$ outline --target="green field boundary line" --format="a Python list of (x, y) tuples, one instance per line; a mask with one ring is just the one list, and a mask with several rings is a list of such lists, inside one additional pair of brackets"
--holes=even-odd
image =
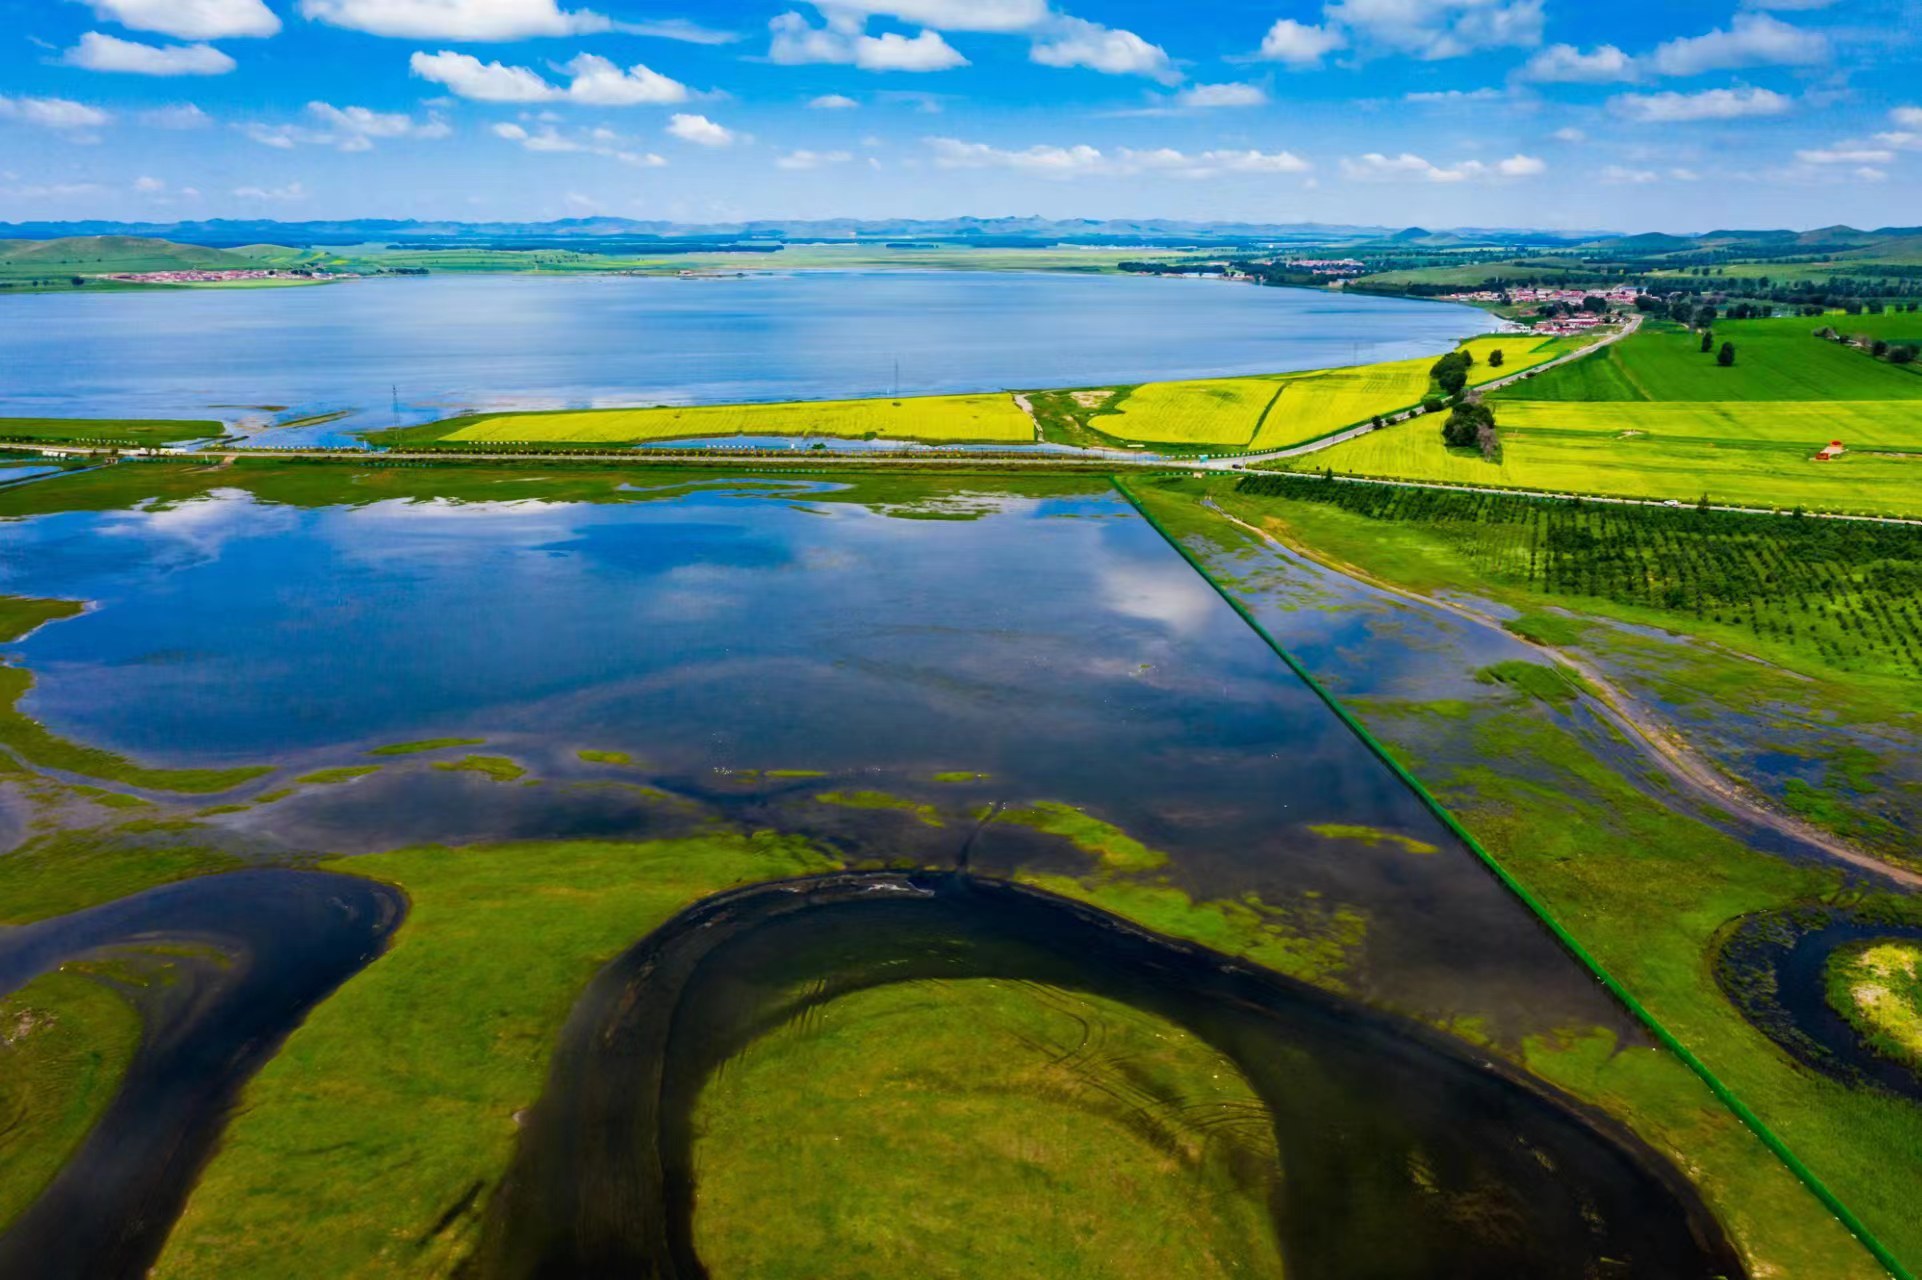
[(1585, 967), (1772, 1152), (1896, 1280), (1918, 1280), (1893, 1253), (1755, 1112), (1591, 954), (1543, 903), (1492, 854), (1291, 652), (1281, 645), (1243, 602), (1212, 574), (1195, 553), (1168, 530), (1118, 475), (1110, 482), (1139, 515), (1189, 564), (1255, 633), (1451, 832), (1465, 843), (1496, 878), (1546, 926), (1566, 950)]
[(1259, 439), (1269, 417), (1291, 385), (1289, 381), (1284, 380), (1278, 384), (1275, 392), (1259, 416), (1253, 430), (1241, 450), (1245, 454), (1253, 451), (1253, 447)]

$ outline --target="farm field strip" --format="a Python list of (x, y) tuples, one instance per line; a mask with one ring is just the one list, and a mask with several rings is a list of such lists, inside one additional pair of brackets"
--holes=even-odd
[(1737, 442), (1684, 442), (1646, 436), (1623, 439), (1599, 433), (1529, 431), (1504, 424), (1500, 462), (1490, 463), (1475, 452), (1447, 450), (1433, 421), (1418, 420), (1377, 431), (1291, 462), (1291, 468), (1315, 472), (1327, 467), (1341, 473), (1376, 478), (1694, 502), (1706, 494), (1712, 503), (1774, 508), (1801, 505), (1812, 509), (1885, 515), (1922, 515), (1922, 455), (1849, 453), (1830, 463), (1812, 463), (1800, 447), (1758, 447)]
[(1712, 330), (1712, 346), (1733, 342), (1737, 356), (1733, 367), (1721, 367), (1713, 354), (1701, 351), (1701, 334), (1676, 328), (1645, 329), (1592, 359), (1573, 363), (1496, 393), (1502, 401), (1538, 400), (1754, 401), (1922, 400), (1922, 376), (1912, 368), (1880, 362), (1863, 353), (1813, 336), (1816, 329), (1849, 316), (1785, 320), (1723, 321)]
[(1241, 447), (1252, 441), (1263, 420), (1289, 383), (1272, 376), (1143, 384), (1126, 395), (1116, 411), (1097, 420), (1096, 429), (1120, 439), (1170, 443), (1207, 444)]
[(1922, 408), (1911, 401), (1657, 402), (1595, 402), (1519, 401), (1501, 405), (1497, 416), (1504, 429), (1526, 430), (1541, 428), (1567, 433), (1652, 435), (1671, 441), (1710, 442), (1766, 441), (1793, 445), (1810, 454), (1837, 437), (1851, 448), (1907, 450), (1922, 449)]
[(1036, 435), (1033, 421), (1008, 395), (997, 394), (913, 398), (898, 400), (863, 400), (579, 411), (491, 416), (467, 421), (438, 438), (455, 442), (570, 443), (635, 443), (653, 440), (751, 435), (820, 435), (854, 439), (870, 435), (922, 440), (1030, 443)]

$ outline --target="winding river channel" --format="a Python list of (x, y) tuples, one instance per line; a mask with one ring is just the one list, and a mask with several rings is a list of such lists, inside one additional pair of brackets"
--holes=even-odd
[(0, 1276), (120, 1277), (142, 1275), (162, 1244), (244, 1085), (313, 1007), (378, 955), (404, 915), (404, 902), (393, 890), (359, 878), (288, 871), (259, 871), (216, 876), (158, 889), (84, 912), (0, 933), (0, 995), (69, 962), (159, 951), (168, 963), (165, 979), (126, 987), (143, 1020), (142, 1040), (112, 1103), (49, 1187), (0, 1237)]
[[(1683, 1181), (1650, 1151), (1435, 1034), (1192, 947), (1171, 944), (1084, 907), (1002, 883), (955, 876), (865, 877), (747, 889), (701, 905), (629, 951), (599, 976), (576, 1008), (563, 1039), (549, 1091), (530, 1119), (517, 1165), (495, 1205), (480, 1273), (489, 1276), (704, 1277), (690, 1231), (695, 1196), (692, 1103), (709, 1076), (755, 1039), (852, 990), (925, 978), (993, 977), (1046, 983), (1115, 998), (1185, 1026), (1232, 1058), (1254, 1083), (1273, 1121), (1283, 1171), (1273, 1201), (1288, 1276), (1308, 1280), (1628, 1274), (1686, 1279), (1741, 1275), (1741, 1262)], [(1405, 1171), (1418, 1160), (1431, 1172), (1417, 1183)]]

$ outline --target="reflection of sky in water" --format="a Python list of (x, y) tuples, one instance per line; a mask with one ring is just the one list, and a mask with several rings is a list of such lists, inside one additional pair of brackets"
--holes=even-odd
[[(1588, 1020), (1606, 1016), (1545, 937), (1163, 540), (1114, 494), (1005, 502), (998, 512), (970, 522), (889, 518), (859, 505), (713, 491), (634, 505), (384, 503), (356, 509), (270, 508), (232, 491), (165, 511), (59, 515), (1, 527), (0, 591), (94, 600), (88, 615), (45, 628), (16, 647), (39, 680), (25, 707), (57, 732), (161, 763), (297, 758), (301, 765), (338, 762), (371, 745), (447, 735), (482, 737), (539, 765), (586, 747), (631, 751), (668, 775), (708, 777), (714, 768), (819, 768), (895, 791), (948, 768), (993, 774), (996, 799), (1080, 803), (1177, 857), (1171, 875), (1212, 896), (1254, 892), (1277, 904), (1314, 892), (1420, 927), (1384, 929), (1379, 979), (1438, 1007), (1586, 1007)], [(1426, 858), (1310, 835), (1310, 823), (1384, 826), (1451, 848)], [(419, 803), (426, 777), (404, 773), (323, 801), (350, 806)], [(549, 806), (551, 830), (570, 830), (564, 788), (472, 785), (520, 806)], [(979, 865), (1005, 865), (1024, 845), (1014, 829), (982, 838)]]

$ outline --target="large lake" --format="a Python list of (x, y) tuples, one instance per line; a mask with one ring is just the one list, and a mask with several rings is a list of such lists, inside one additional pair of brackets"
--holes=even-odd
[(1486, 313), (1458, 305), (1225, 284), (1221, 281), (1025, 273), (823, 272), (726, 278), (463, 276), (371, 280), (324, 287), (0, 297), (0, 416), (189, 417), (262, 424), (324, 413), (350, 414), (328, 427), (276, 433), (280, 442), (334, 439), (343, 428), (432, 420), (469, 410), (811, 399), (1071, 386), (1305, 369), (1444, 353), (1459, 339), (1498, 327)]

